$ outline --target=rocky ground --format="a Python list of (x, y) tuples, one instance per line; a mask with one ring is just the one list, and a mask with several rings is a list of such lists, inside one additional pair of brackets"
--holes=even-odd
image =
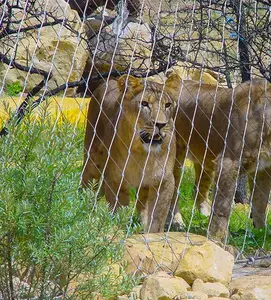
[(151, 234), (147, 236), (136, 236), (127, 240), (126, 245), (126, 254), (125, 259), (128, 263), (127, 272), (140, 275), (145, 277), (141, 285), (135, 288), (130, 295), (119, 296), (118, 300), (167, 300), (192, 299), (205, 300), (203, 299), (224, 300), (228, 299), (235, 300), (271, 300), (271, 277), (270, 260), (266, 259), (249, 265), (242, 264), (234, 265), (234, 256), (236, 251), (232, 247), (228, 247), (226, 251), (216, 244), (208, 240), (204, 237), (192, 234), (188, 236), (184, 233), (175, 233), (171, 232), (166, 236), (162, 234)]

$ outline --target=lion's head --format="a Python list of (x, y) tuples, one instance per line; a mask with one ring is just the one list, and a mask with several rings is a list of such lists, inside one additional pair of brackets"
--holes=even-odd
[(176, 105), (171, 95), (178, 86), (180, 79), (177, 75), (174, 74), (169, 77), (165, 83), (165, 85), (150, 81), (145, 81), (141, 79), (125, 75), (119, 78), (118, 83), (120, 93), (120, 97), (119, 101), (122, 102), (124, 112), (129, 123), (133, 125), (136, 130), (137, 138), (140, 139), (145, 149), (159, 150), (161, 145), (166, 138), (170, 137), (173, 129), (173, 122), (172, 118), (174, 114)]

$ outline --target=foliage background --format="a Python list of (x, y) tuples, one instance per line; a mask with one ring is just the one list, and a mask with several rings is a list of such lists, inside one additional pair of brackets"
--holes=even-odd
[(60, 295), (68, 299), (79, 298), (91, 299), (96, 294), (103, 294), (107, 299), (130, 290), (134, 283), (134, 279), (126, 275), (121, 267), (114, 265), (122, 259), (124, 239), (127, 235), (126, 230), (130, 214), (127, 209), (121, 209), (116, 215), (112, 216), (105, 201), (101, 200), (97, 204), (94, 190), (83, 191), (79, 189), (83, 150), (82, 145), (84, 126), (76, 126), (65, 117), (52, 118), (45, 105), (39, 111), (38, 115), (28, 115), (20, 125), (15, 127), (10, 124), (10, 134), (2, 138), (0, 146), (0, 189), (1, 193), (0, 210), (0, 294), (5, 299), (31, 299), (36, 296), (45, 299), (52, 299)]

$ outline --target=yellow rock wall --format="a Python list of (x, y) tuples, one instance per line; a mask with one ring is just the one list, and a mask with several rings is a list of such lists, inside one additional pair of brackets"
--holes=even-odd
[[(88, 104), (91, 98), (81, 98), (55, 97), (51, 97), (33, 111), (33, 117), (35, 118), (40, 116), (45, 111), (50, 116), (55, 119), (61, 120), (66, 119), (74, 123), (78, 122), (80, 123), (85, 122), (86, 118)], [(18, 97), (8, 97), (0, 98), (0, 126), (9, 119), (9, 112), (12, 111), (13, 113), (23, 100)]]

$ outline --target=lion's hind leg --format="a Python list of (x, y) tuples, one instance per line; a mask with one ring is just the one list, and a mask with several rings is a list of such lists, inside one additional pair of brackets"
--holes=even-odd
[(270, 196), (271, 184), (271, 168), (268, 168), (257, 172), (256, 177), (254, 182), (254, 174), (250, 174), (249, 179), (249, 184), (251, 193), (252, 201), (252, 210), (251, 212), (255, 228), (260, 228), (265, 226), (266, 224), (266, 210), (268, 202)]
[(210, 217), (210, 236), (220, 240), (224, 240), (227, 235), (228, 225), (232, 207), (232, 203), (234, 198), (236, 187), (236, 182), (238, 178), (238, 161), (225, 156), (224, 158), (218, 157), (216, 171), (215, 188), (213, 196), (212, 213)]

